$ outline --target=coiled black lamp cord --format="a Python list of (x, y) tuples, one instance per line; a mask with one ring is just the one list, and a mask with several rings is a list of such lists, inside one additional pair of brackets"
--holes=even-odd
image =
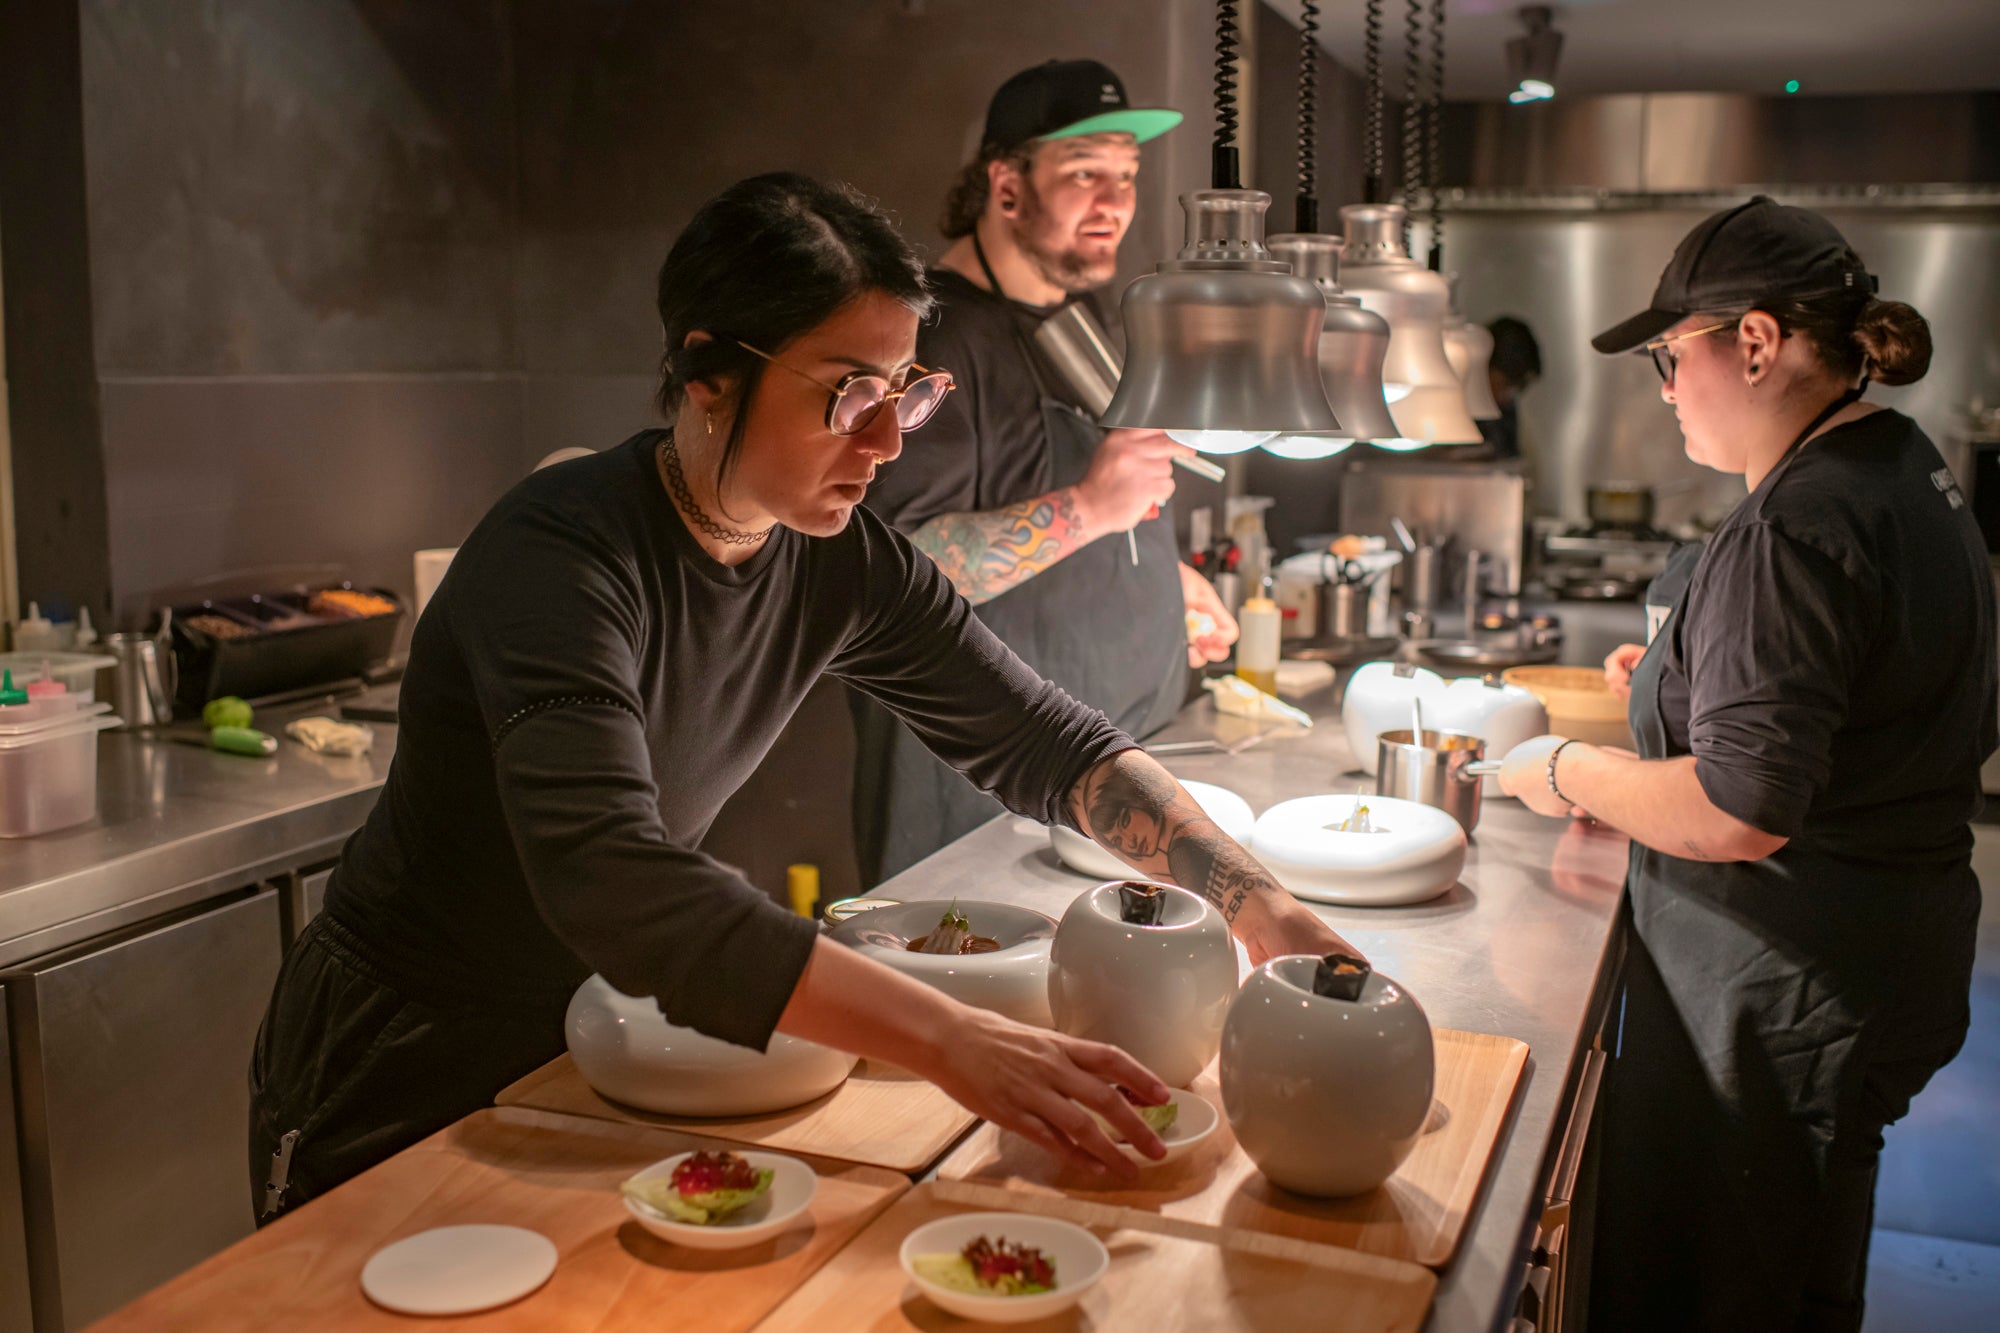
[(1316, 191), (1316, 98), (1317, 40), (1319, 5), (1316, 0), (1302, 0), (1300, 70), (1298, 89), (1298, 182), (1295, 208), (1294, 231), (1310, 235), (1319, 231)]
[(1215, 79), (1216, 130), (1212, 154), (1212, 185), (1219, 189), (1241, 189), (1240, 167), (1236, 140), (1238, 126), (1236, 100), (1237, 76), (1237, 49), (1240, 44), (1237, 23), (1237, 0), (1217, 0)]
[(1381, 59), (1382, 0), (1366, 0), (1364, 42), (1366, 95), (1364, 119), (1364, 202), (1381, 204), (1385, 199), (1384, 146), (1384, 101)]

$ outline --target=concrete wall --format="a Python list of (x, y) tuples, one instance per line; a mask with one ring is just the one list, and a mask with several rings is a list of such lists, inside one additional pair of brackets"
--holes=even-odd
[(91, 272), (112, 580), (119, 611), (137, 615), (168, 589), (227, 572), (311, 561), (336, 562), (358, 580), (409, 589), (411, 550), (457, 542), (493, 499), (525, 471), (512, 270), (516, 230), (513, 43), (504, 1), (237, 0), (165, 5), (139, 0), (83, 0), (81, 8)]

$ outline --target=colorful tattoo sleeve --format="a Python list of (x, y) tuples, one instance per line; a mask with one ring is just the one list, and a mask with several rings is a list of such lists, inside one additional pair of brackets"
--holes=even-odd
[(977, 605), (1036, 575), (1088, 542), (1072, 490), (1066, 488), (1005, 508), (989, 511), (943, 515), (924, 524), (912, 535), (915, 545), (934, 560), (962, 595)]

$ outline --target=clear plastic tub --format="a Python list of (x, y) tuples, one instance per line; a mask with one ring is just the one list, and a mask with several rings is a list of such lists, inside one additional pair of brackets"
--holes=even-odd
[(103, 703), (0, 724), (0, 838), (28, 837), (85, 822), (94, 817), (97, 809), (97, 735), (121, 723)]
[(80, 696), (80, 702), (87, 705), (95, 700), (94, 690), (98, 671), (117, 665), (115, 658), (103, 654), (68, 652), (11, 652), (0, 654), (0, 671), (11, 671), (16, 687), (24, 687), (28, 682), (42, 678), (45, 665), (50, 677), (63, 684), (70, 694)]

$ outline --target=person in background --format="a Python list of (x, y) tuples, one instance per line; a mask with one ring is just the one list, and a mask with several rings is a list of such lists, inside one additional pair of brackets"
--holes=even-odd
[(1924, 375), (1932, 353), (1928, 324), (1910, 306), (1875, 298), (1876, 280), (1826, 218), (1760, 197), (1703, 221), (1679, 246), (1646, 310), (1593, 340), (1599, 352), (1650, 351), (1695, 462), (1745, 478), (1749, 493), (1708, 538), (1651, 645), (1619, 648), (1606, 671), (1628, 698), (1638, 755), (1549, 737), (1517, 748), (1503, 764), (1502, 787), (1545, 815), (1587, 813), (1633, 840), (1623, 910), (1628, 945), (1616, 1048), (1606, 1081), (1589, 1322), (1613, 1329), (1858, 1330), (1882, 1134), (1964, 1041), (1981, 889), (1970, 864), (1982, 762), (1996, 749), (1995, 607), (1984, 542), (1944, 460), (1910, 418), (1861, 400), (1870, 381), (1902, 386)]
[(1486, 443), (1494, 458), (1517, 458), (1522, 456), (1518, 416), (1518, 399), (1521, 393), (1542, 376), (1542, 366), (1539, 345), (1528, 325), (1517, 317), (1503, 316), (1487, 325), (1494, 344), (1488, 368), (1491, 391), (1501, 414), (1499, 418), (1478, 422)]
[[(1156, 431), (1101, 430), (1033, 342), (1036, 325), (1071, 302), (1084, 301), (1111, 327), (1092, 295), (1115, 277), (1119, 246), (1133, 220), (1140, 145), (1180, 123), (1177, 111), (1131, 107), (1117, 75), (1097, 61), (1078, 60), (1040, 64), (1007, 80), (989, 104), (980, 151), (950, 190), (941, 230), (953, 242), (929, 276), (939, 311), (918, 333), (918, 360), (952, 367), (958, 385), (918, 444), (882, 472), (866, 503), (930, 556), (991, 629), (1032, 667), (1139, 738), (1167, 723), (1186, 701), (1188, 668), (1227, 657), (1237, 629), (1209, 583), (1180, 560), (1167, 503), (1175, 490), (1172, 459), (1193, 452)], [(884, 710), (856, 695), (855, 834), (864, 885), (891, 876), (999, 813), (999, 806), (942, 765)]]

